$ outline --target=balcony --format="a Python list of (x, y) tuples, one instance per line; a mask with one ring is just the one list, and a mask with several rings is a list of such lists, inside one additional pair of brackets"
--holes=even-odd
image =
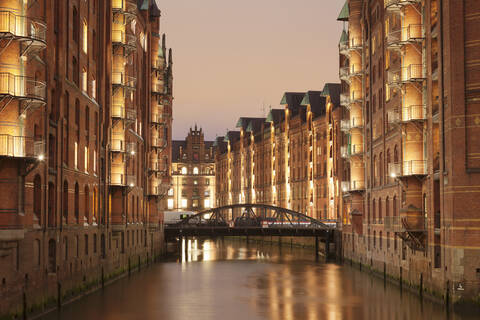
[(399, 86), (403, 84), (409, 83), (424, 82), (425, 78), (423, 65), (419, 64), (410, 64), (412, 65), (395, 70), (389, 70), (387, 80), (390, 86)]
[(340, 150), (341, 156), (342, 158), (347, 159), (350, 157), (349, 148), (349, 146), (341, 146)]
[(351, 130), (352, 129), (359, 129), (363, 128), (363, 122), (361, 118), (359, 117), (352, 117), (350, 121)]
[(43, 161), (44, 155), (44, 151), (45, 141), (35, 141), (33, 137), (17, 136), (8, 135), (4, 134), (0, 134), (0, 157), (25, 158), (35, 158)]
[(423, 41), (424, 37), (423, 26), (420, 24), (412, 24), (405, 27), (403, 27), (398, 30), (393, 31), (387, 34), (386, 41), (387, 47), (390, 49), (399, 49), (408, 44), (414, 44)]
[(355, 65), (357, 64), (353, 64), (350, 66), (349, 75), (351, 77), (359, 77), (363, 75), (363, 71), (361, 67), (362, 66)]
[(165, 149), (167, 145), (167, 141), (165, 139), (161, 138), (152, 138), (152, 148), (161, 149), (161, 150)]
[(153, 83), (152, 86), (152, 94), (155, 94), (160, 95), (165, 93), (165, 89), (163, 81), (159, 81), (161, 82)]
[(137, 117), (137, 113), (135, 109), (131, 108), (125, 108), (123, 104), (114, 104), (111, 109), (112, 115), (111, 113), (112, 118), (122, 119), (126, 120), (130, 122), (135, 122), (135, 121)]
[(131, 175), (126, 175), (122, 173), (111, 173), (110, 176), (110, 185), (114, 186), (125, 187), (131, 187), (131, 188), (135, 186), (135, 176)]
[(363, 154), (363, 145), (361, 144), (353, 144), (352, 143), (350, 153), (351, 151), (351, 156), (359, 156)]
[(127, 142), (126, 145), (126, 152), (130, 155), (132, 156), (136, 154), (137, 150), (137, 146), (135, 142)]
[(349, 52), (355, 51), (359, 51), (362, 50), (363, 46), (363, 43), (361, 38), (359, 37), (355, 38), (350, 38), (349, 45)]
[(349, 93), (341, 93), (340, 96), (340, 104), (343, 106), (348, 107), (350, 104), (350, 97)]
[(112, 85), (115, 87), (119, 87), (131, 90), (135, 90), (136, 88), (136, 78), (134, 77), (128, 76), (123, 72), (113, 72), (112, 75)]
[(152, 65), (152, 69), (155, 71), (162, 71), (164, 70), (165, 64), (164, 59), (157, 59), (153, 61)]
[(137, 10), (137, 5), (135, 0), (112, 0), (112, 10), (114, 14), (121, 14), (127, 16), (127, 18), (134, 18), (136, 14)]
[(339, 50), (340, 54), (344, 55), (348, 55), (349, 45), (348, 41), (341, 41), (339, 44)]
[(24, 76), (16, 75), (9, 73), (0, 73), (0, 96), (7, 96), (23, 100), (27, 100), (30, 102), (40, 104), (42, 105), (46, 103), (46, 86), (45, 82), (37, 81), (32, 78)]
[(388, 163), (388, 170), (390, 177), (394, 178), (399, 177), (404, 177), (421, 175), (425, 175), (427, 172), (427, 165), (425, 160), (410, 160), (406, 161), (403, 161), (403, 165), (400, 163)]
[(363, 191), (365, 188), (364, 181), (360, 180), (356, 180), (352, 181), (344, 181), (341, 183), (342, 191), (343, 192), (345, 193)]
[(111, 151), (114, 152), (125, 152), (125, 141), (124, 141), (123, 137), (121, 138), (112, 138), (111, 141)]
[(405, 6), (418, 4), (421, 3), (421, 0), (384, 0), (384, 7), (388, 10), (397, 11), (401, 9), (401, 8)]
[(339, 78), (344, 81), (348, 81), (349, 79), (349, 75), (350, 71), (348, 66), (344, 67), (341, 67), (339, 71)]
[(351, 124), (350, 120), (341, 120), (340, 125), (341, 131), (348, 132), (349, 132), (351, 128)]
[(136, 47), (136, 36), (132, 34), (126, 34), (125, 32), (117, 30), (112, 30), (112, 45), (117, 46), (131, 47), (129, 48), (131, 49), (135, 49)]
[(0, 38), (13, 38), (22, 41), (28, 41), (28, 47), (35, 47), (41, 49), (46, 48), (46, 37), (47, 27), (45, 22), (24, 16), (21, 16), (9, 11), (0, 11)]
[(406, 122), (413, 121), (422, 121), (426, 119), (426, 106), (424, 105), (411, 105), (407, 107), (403, 107), (402, 114), (402, 121)]

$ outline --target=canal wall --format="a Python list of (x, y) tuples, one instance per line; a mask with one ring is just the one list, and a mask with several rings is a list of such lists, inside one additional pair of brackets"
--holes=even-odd
[[(41, 231), (27, 233), (25, 239), (18, 242), (19, 254), (14, 260), (11, 256), (0, 257), (1, 284), (0, 291), (2, 299), (0, 301), (0, 320), (13, 319), (33, 319), (105, 286), (156, 261), (165, 254), (166, 248), (164, 240), (163, 229), (159, 228), (150, 229), (139, 225), (131, 228), (128, 232), (121, 233), (104, 230), (104, 232), (92, 231), (87, 234), (90, 239), (89, 245), (85, 247), (85, 240), (78, 237), (77, 233), (84, 237), (85, 231), (71, 230), (62, 232), (64, 236), (57, 235), (60, 250), (56, 255), (55, 270), (50, 269), (52, 263), (43, 254), (35, 252), (36, 244), (41, 239), (51, 239), (54, 235)], [(102, 243), (93, 240), (102, 236), (106, 241)]]

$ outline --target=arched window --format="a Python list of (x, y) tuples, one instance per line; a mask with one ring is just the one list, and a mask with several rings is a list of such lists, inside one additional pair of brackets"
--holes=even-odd
[(372, 216), (373, 222), (375, 225), (376, 221), (376, 203), (375, 199), (373, 199), (372, 204)]
[(64, 260), (68, 260), (68, 238), (65, 236), (63, 240), (64, 254)]
[(186, 175), (187, 173), (187, 168), (186, 167), (182, 167), (181, 171), (182, 175)]
[(380, 197), (378, 200), (378, 217), (380, 224), (383, 219), (382, 204), (382, 200)]
[(68, 183), (65, 179), (63, 187), (63, 223), (68, 223), (68, 200), (69, 202), (68, 195)]
[(73, 22), (73, 40), (78, 43), (79, 41), (79, 17), (78, 12), (76, 7), (74, 5), (73, 10), (73, 15), (72, 13)]
[[(390, 168), (391, 158), (390, 149), (387, 149), (386, 158), (386, 172), (387, 170), (386, 174), (390, 177), (391, 171), (390, 173)], [(391, 179), (389, 178), (390, 181), (388, 182), (391, 182)]]
[(41, 262), (41, 249), (40, 240), (36, 239), (34, 241), (33, 253), (34, 255), (34, 263), (38, 266), (40, 266)]
[(193, 173), (194, 175), (198, 175), (199, 174), (199, 170), (198, 167), (194, 167), (193, 169)]
[(393, 206), (392, 210), (393, 216), (397, 216), (398, 215), (397, 212), (397, 200), (396, 196), (394, 196), (392, 202), (393, 200)]
[(40, 175), (36, 175), (34, 179), (33, 205), (34, 219), (36, 220), (37, 225), (42, 225), (42, 218), (41, 214), (42, 210), (41, 211), (42, 205), (41, 207), (42, 201), (42, 190), (41, 179)]
[(394, 163), (398, 164), (399, 162), (399, 158), (397, 145), (395, 145), (394, 150)]
[(385, 216), (388, 217), (390, 216), (390, 209), (389, 198), (388, 195), (385, 201)]
[(90, 201), (89, 187), (86, 184), (84, 191), (84, 223), (88, 223), (90, 222), (89, 219)]
[(380, 153), (379, 158), (379, 175), (380, 185), (383, 185), (384, 177), (384, 170), (383, 157), (383, 153)]
[(87, 73), (87, 69), (84, 67), (82, 70), (81, 79), (82, 91), (87, 92), (88, 84)]
[(48, 226), (51, 227), (55, 227), (56, 225), (55, 213), (56, 211), (56, 195), (55, 184), (51, 182), (49, 182), (48, 187)]
[(74, 208), (74, 210), (76, 222), (78, 225), (79, 221), (79, 186), (77, 182), (75, 185)]
[(93, 222), (97, 222), (98, 217), (97, 216), (97, 200), (98, 202), (97, 195), (97, 189), (98, 188), (94, 187), (93, 192), (92, 210), (92, 212)]
[(82, 48), (85, 54), (86, 53), (88, 52), (88, 25), (86, 20), (84, 18), (83, 22), (82, 27)]
[(373, 159), (373, 167), (374, 165), (373, 170), (374, 180), (373, 185), (376, 186), (377, 186), (378, 180), (377, 181), (378, 177), (378, 167), (376, 154)]

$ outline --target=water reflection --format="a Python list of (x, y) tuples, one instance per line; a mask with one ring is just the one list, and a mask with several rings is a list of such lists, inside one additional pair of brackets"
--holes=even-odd
[(286, 247), (279, 248), (275, 245), (223, 240), (184, 239), (179, 249), (181, 253), (176, 261), (158, 264), (127, 279), (121, 280), (101, 291), (65, 307), (61, 312), (50, 315), (44, 319), (190, 319), (264, 319), (281, 320), (304, 319), (379, 319), (475, 319), (475, 316), (447, 315), (443, 308), (426, 300), (420, 300), (417, 296), (401, 290), (397, 287), (347, 266), (316, 262), (312, 251)]

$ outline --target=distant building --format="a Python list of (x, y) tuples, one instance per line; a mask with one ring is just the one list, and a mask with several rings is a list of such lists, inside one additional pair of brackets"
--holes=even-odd
[(170, 210), (201, 211), (213, 207), (215, 203), (215, 182), (214, 141), (204, 141), (204, 134), (201, 128), (198, 130), (196, 125), (193, 131), (191, 128), (185, 140), (179, 140), (173, 141), (172, 152), (172, 157), (173, 161), (172, 166), (172, 175), (173, 181), (172, 188), (169, 190), (167, 203)]

